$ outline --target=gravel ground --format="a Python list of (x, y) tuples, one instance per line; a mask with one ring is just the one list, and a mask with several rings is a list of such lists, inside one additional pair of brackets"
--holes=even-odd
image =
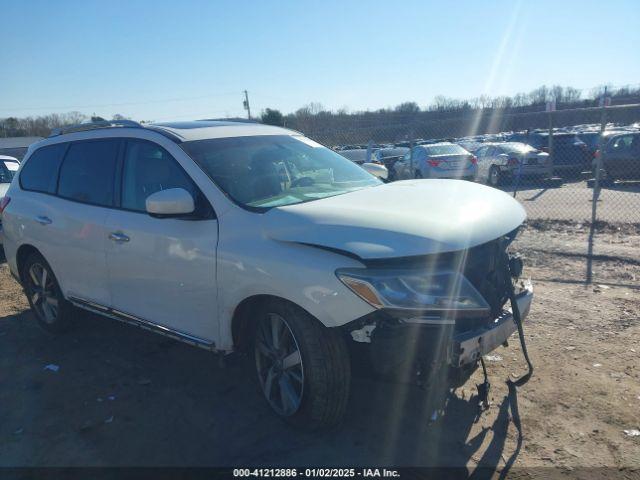
[[(474, 397), (478, 374), (451, 396), (441, 419), (430, 423), (431, 412), (425, 406), (429, 394), (417, 388), (377, 382), (364, 377), (355, 378), (346, 423), (337, 431), (316, 436), (292, 429), (273, 416), (259, 394), (251, 368), (242, 357), (232, 358), (223, 369), (213, 354), (131, 327), (87, 314), (74, 332), (57, 337), (39, 330), (17, 284), (11, 279), (5, 262), (0, 269), (0, 466), (85, 465), (317, 465), (433, 465), (486, 466), (502, 470), (513, 467), (512, 474), (518, 475), (518, 467), (556, 466), (567, 472), (577, 467), (614, 466), (633, 476), (640, 472), (640, 438), (627, 435), (624, 430), (640, 429), (640, 232), (637, 227), (605, 229), (597, 235), (593, 285), (582, 284), (586, 270), (584, 225), (570, 223), (559, 225), (538, 224), (526, 229), (517, 243), (529, 266), (525, 272), (533, 278), (537, 297), (524, 329), (536, 374), (528, 384), (510, 392), (504, 380), (526, 371), (517, 339), (512, 337), (509, 348), (499, 347), (487, 363), (492, 384), (490, 409), (478, 417)], [(44, 368), (51, 363), (60, 367), (56, 372)]]
[[(534, 182), (523, 182), (518, 191), (517, 197), (527, 209), (528, 219), (544, 219), (582, 221), (591, 220), (593, 190), (588, 182), (584, 180), (564, 183), (560, 181), (551, 180), (542, 184)], [(636, 181), (618, 182), (602, 188), (600, 198), (597, 205), (598, 219), (602, 221), (613, 222), (640, 222), (640, 182)], [(512, 191), (512, 187), (506, 187), (505, 191)]]

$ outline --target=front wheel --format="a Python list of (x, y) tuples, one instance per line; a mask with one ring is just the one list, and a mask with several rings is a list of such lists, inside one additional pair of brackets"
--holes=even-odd
[(258, 380), (263, 393), (272, 410), (292, 424), (312, 430), (338, 425), (345, 414), (350, 388), (350, 362), (344, 339), (338, 331), (325, 327), (305, 311), (292, 304), (276, 300), (267, 302), (255, 325), (254, 342), (254, 353)]

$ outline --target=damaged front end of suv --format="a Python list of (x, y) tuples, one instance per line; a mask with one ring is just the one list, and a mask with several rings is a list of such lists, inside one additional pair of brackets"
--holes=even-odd
[(365, 269), (342, 269), (335, 272), (341, 281), (356, 294), (375, 308), (374, 312), (344, 326), (354, 341), (363, 345), (363, 350), (375, 372), (384, 377), (429, 387), (446, 381), (453, 386), (463, 384), (474, 371), (482, 357), (507, 342), (508, 338), (518, 329), (518, 325), (528, 314), (533, 297), (533, 289), (530, 281), (521, 279), (523, 267), (521, 257), (509, 253), (508, 248), (518, 233), (517, 229), (496, 239), (464, 250), (401, 258), (367, 260)]

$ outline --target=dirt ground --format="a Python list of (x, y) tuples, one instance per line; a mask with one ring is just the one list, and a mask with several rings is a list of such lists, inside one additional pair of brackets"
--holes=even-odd
[[(0, 466), (171, 465), (282, 466), (431, 465), (487, 466), (517, 475), (518, 467), (558, 467), (567, 472), (579, 467), (614, 466), (634, 476), (640, 471), (640, 436), (628, 436), (623, 430), (640, 429), (640, 228), (605, 228), (596, 236), (593, 285), (585, 285), (587, 226), (571, 223), (550, 225), (541, 222), (525, 230), (515, 245), (525, 255), (526, 272), (534, 281), (536, 299), (525, 328), (530, 355), (535, 366), (535, 375), (527, 385), (510, 392), (504, 380), (526, 372), (517, 338), (494, 352), (487, 363), (492, 384), (490, 409), (479, 417), (473, 396), (479, 373), (450, 397), (443, 416), (431, 423), (432, 412), (425, 407), (428, 394), (417, 388), (377, 382), (365, 377), (355, 379), (347, 416), (341, 429), (320, 435), (296, 431), (272, 415), (257, 390), (251, 368), (242, 357), (233, 358), (221, 369), (215, 355), (141, 330), (87, 314), (74, 332), (57, 337), (38, 329), (18, 285), (11, 279), (5, 262), (0, 267)], [(44, 368), (51, 363), (60, 367), (57, 372)]]

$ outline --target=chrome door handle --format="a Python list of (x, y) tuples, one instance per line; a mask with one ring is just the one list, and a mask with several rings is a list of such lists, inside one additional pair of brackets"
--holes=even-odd
[(42, 216), (37, 216), (35, 220), (40, 224), (43, 225), (47, 225), (52, 223), (52, 221), (49, 217), (40, 215)]
[(120, 243), (125, 243), (129, 241), (130, 239), (128, 236), (120, 232), (113, 232), (109, 234), (109, 239), (115, 242)]

